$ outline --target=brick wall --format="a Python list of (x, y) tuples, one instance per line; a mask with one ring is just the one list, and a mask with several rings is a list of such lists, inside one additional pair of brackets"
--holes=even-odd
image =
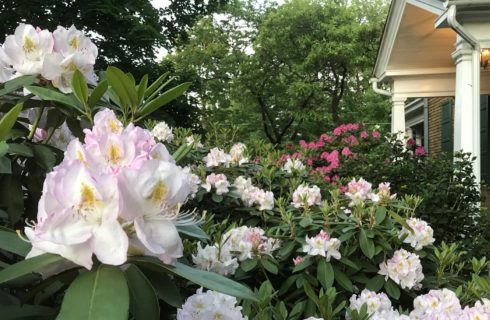
[(438, 154), (441, 150), (441, 103), (448, 98), (442, 97), (435, 98), (428, 98), (428, 131), (429, 155), (433, 155)]

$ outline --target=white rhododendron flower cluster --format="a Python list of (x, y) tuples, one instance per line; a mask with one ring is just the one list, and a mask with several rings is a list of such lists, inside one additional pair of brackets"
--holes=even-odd
[(399, 312), (393, 309), (391, 302), (385, 293), (378, 293), (365, 289), (358, 295), (352, 295), (350, 299), (350, 309), (360, 311), (363, 305), (366, 304), (367, 308), (367, 312), (371, 315), (370, 319), (381, 320), (400, 320), (409, 319), (409, 317), (405, 315), (400, 315)]
[(194, 198), (199, 189), (199, 185), (201, 185), (201, 180), (198, 175), (194, 174), (189, 166), (183, 168), (183, 170), (187, 175), (187, 182), (190, 188), (190, 193), (189, 198)]
[(216, 190), (216, 194), (221, 195), (229, 192), (228, 188), (230, 185), (225, 174), (218, 174), (212, 173), (206, 177), (206, 183), (201, 186), (208, 192), (210, 192), (213, 186)]
[(295, 208), (306, 207), (310, 207), (316, 205), (321, 205), (321, 195), (319, 187), (315, 185), (311, 187), (305, 184), (299, 185), (293, 194), (293, 199), (292, 203)]
[(313, 256), (318, 255), (325, 257), (328, 262), (332, 257), (337, 260), (341, 258), (339, 250), (341, 242), (338, 238), (331, 238), (329, 234), (322, 229), (315, 237), (310, 238), (307, 236), (305, 237), (306, 243), (303, 247), (303, 251), (309, 255)]
[(218, 273), (224, 275), (234, 274), (239, 265), (237, 261), (243, 261), (257, 256), (266, 255), (272, 256), (273, 252), (279, 248), (280, 241), (266, 236), (264, 230), (260, 228), (252, 228), (245, 226), (231, 229), (222, 236), (221, 244), (207, 245), (203, 248), (199, 242), (196, 255), (193, 255), (193, 262), (201, 269)]
[(229, 168), (230, 164), (240, 165), (244, 163), (249, 162), (249, 159), (245, 157), (246, 145), (242, 143), (236, 143), (230, 148), (230, 153), (226, 153), (225, 151), (221, 149), (216, 147), (210, 150), (208, 154), (203, 158), (203, 161), (206, 162), (206, 167), (216, 167), (222, 165)]
[(305, 166), (300, 160), (296, 159), (288, 158), (285, 163), (283, 167), (283, 171), (288, 172), (286, 173), (291, 174), (294, 172), (300, 172), (304, 171), (306, 167)]
[(231, 164), (236, 164), (240, 165), (244, 163), (249, 162), (249, 159), (245, 157), (246, 145), (240, 142), (235, 144), (230, 148), (230, 153), (231, 161), (230, 159)]
[(31, 25), (20, 23), (13, 35), (7, 36), (0, 50), (0, 81), (5, 81), (21, 75), (39, 75), (48, 80), (62, 92), (67, 93), (71, 92), (71, 80), (75, 70), (79, 70), (85, 77), (90, 84), (96, 84), (97, 79), (93, 69), (98, 53), (98, 49), (87, 36), (73, 26), (68, 29), (60, 26), (52, 33), (47, 30), (42, 30)]
[(370, 194), (370, 199), (374, 202), (387, 202), (390, 200), (394, 199), (396, 196), (396, 194), (391, 194), (391, 192), (390, 183), (386, 182), (385, 182), (378, 184), (378, 191), (379, 192)]
[(190, 296), (182, 306), (182, 307), (177, 310), (177, 320), (212, 320), (216, 319), (227, 320), (245, 320), (249, 318), (244, 317), (241, 312), (242, 308), (237, 305), (237, 301), (235, 297), (230, 296), (214, 291), (209, 290), (204, 293), (201, 287), (194, 295)]
[(197, 148), (202, 148), (205, 146), (199, 141), (196, 142), (196, 140), (193, 135), (192, 135), (185, 137), (186, 144), (195, 146)]
[(435, 240), (433, 237), (433, 229), (429, 226), (427, 222), (417, 218), (411, 218), (406, 220), (407, 225), (412, 228), (413, 232), (403, 227), (400, 233), (400, 238), (406, 236), (403, 242), (411, 245), (416, 250), (420, 250), (424, 247), (433, 243)]
[(419, 296), (414, 300), (414, 309), (410, 314), (410, 319), (419, 320), (439, 319), (456, 320), (490, 320), (490, 300), (484, 299), (481, 301), (477, 301), (473, 307), (466, 307), (462, 310), (459, 299), (453, 291), (446, 289), (439, 290), (430, 290), (427, 294)]
[(393, 257), (387, 261), (383, 262), (379, 265), (380, 269), (378, 273), (385, 276), (385, 279), (391, 278), (396, 283), (403, 289), (417, 289), (421, 287), (421, 282), (424, 278), (424, 275), (422, 271), (422, 267), (419, 256), (413, 253), (411, 253), (403, 249), (394, 252)]
[(170, 142), (174, 139), (174, 135), (171, 128), (170, 128), (166, 122), (162, 121), (162, 122), (157, 123), (154, 127), (151, 132), (152, 134), (158, 141), (163, 142)]
[(347, 184), (347, 190), (345, 194), (351, 201), (349, 206), (353, 206), (355, 205), (362, 204), (368, 199), (372, 198), (372, 185), (368, 182), (362, 178), (358, 180), (354, 179)]
[(126, 262), (129, 248), (131, 253), (155, 256), (167, 264), (174, 263), (183, 253), (183, 246), (176, 227), (182, 217), (180, 210), (181, 205), (185, 203), (191, 190), (188, 175), (175, 162), (163, 144), (156, 143), (150, 132), (131, 124), (124, 128), (112, 111), (105, 109), (94, 116), (94, 127), (90, 130), (85, 128), (85, 139), (83, 145), (78, 139), (70, 142), (61, 164), (48, 174), (44, 183), (42, 196), (39, 202), (37, 221), (24, 229), (33, 247), (27, 258), (47, 252), (58, 254), (79, 265), (91, 270), (93, 254), (104, 264), (119, 265)]
[(233, 185), (240, 196), (245, 206), (250, 207), (255, 205), (259, 205), (259, 210), (272, 210), (274, 207), (274, 194), (270, 191), (266, 191), (257, 187), (253, 186), (250, 178), (246, 178), (242, 176), (240, 176), (235, 179)]

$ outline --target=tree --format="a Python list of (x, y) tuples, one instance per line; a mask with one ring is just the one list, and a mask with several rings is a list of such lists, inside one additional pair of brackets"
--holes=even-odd
[(45, 0), (0, 0), (0, 19), (2, 23), (0, 27), (0, 42), (3, 42), (6, 34), (11, 34), (20, 22), (35, 24), (42, 28), (53, 30), (59, 25), (67, 27), (74, 25), (80, 30), (87, 31), (99, 49), (99, 56), (96, 66), (97, 70), (104, 69), (110, 64), (134, 73), (137, 78), (148, 72), (154, 77), (160, 73), (155, 57), (157, 47), (163, 45), (164, 39), (162, 33), (163, 29), (159, 19), (159, 11), (152, 6), (149, 0)]
[[(376, 44), (381, 31), (381, 23), (386, 7), (382, 1), (344, 1), (292, 0), (279, 7), (272, 7), (262, 12), (245, 14), (230, 14), (224, 17), (209, 17), (202, 20), (192, 29), (189, 43), (170, 57), (178, 73), (194, 80), (194, 89), (201, 105), (208, 115), (208, 120), (231, 125), (240, 125), (245, 136), (264, 137), (276, 144), (300, 137), (302, 133), (316, 134), (344, 121), (352, 119), (353, 111), (360, 105), (364, 95), (370, 91), (368, 81), (376, 54)], [(361, 114), (356, 114), (357, 121), (369, 120)], [(373, 97), (368, 102), (378, 102), (381, 98)], [(366, 107), (373, 108), (373, 104), (369, 103)], [(366, 115), (382, 113), (376, 111)]]

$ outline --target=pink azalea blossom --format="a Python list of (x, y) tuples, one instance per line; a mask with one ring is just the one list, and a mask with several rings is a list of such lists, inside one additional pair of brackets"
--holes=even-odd
[(365, 139), (369, 137), (369, 136), (368, 132), (364, 131), (362, 133), (361, 131), (360, 137), (363, 139)]
[(380, 132), (375, 130), (375, 131), (372, 132), (372, 137), (375, 139), (381, 138), (379, 137), (381, 136)]
[(425, 150), (424, 146), (420, 146), (418, 147), (417, 147), (415, 151), (415, 155), (420, 157), (421, 156), (425, 155)]
[(293, 262), (295, 266), (298, 265), (304, 261), (304, 259), (300, 256), (296, 256), (298, 257), (293, 258)]

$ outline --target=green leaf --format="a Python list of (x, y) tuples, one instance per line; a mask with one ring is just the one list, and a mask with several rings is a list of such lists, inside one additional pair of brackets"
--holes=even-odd
[(162, 74), (159, 78), (148, 87), (145, 92), (145, 97), (147, 97), (149, 96), (157, 90), (162, 82), (168, 77), (170, 73), (169, 72), (165, 72), (167, 73)]
[(324, 259), (321, 259), (319, 263), (318, 262), (317, 273), (317, 278), (322, 285), (325, 290), (326, 290), (331, 287), (332, 287), (334, 280), (335, 277), (333, 268), (331, 264)]
[(147, 90), (148, 80), (148, 75), (144, 75), (141, 80), (137, 88), (138, 98), (138, 105), (141, 105), (145, 96), (146, 88)]
[(94, 320), (98, 319), (117, 320), (119, 319), (124, 320), (128, 319), (129, 301), (129, 295), (128, 288), (124, 274), (119, 267), (100, 265), (94, 270), (82, 273), (75, 279), (67, 290), (63, 300), (60, 313), (57, 318), (59, 320)]
[(50, 254), (43, 254), (38, 256), (21, 261), (6, 268), (0, 271), (0, 284), (20, 277), (25, 275), (30, 274), (50, 265), (61, 262), (64, 258), (58, 255)]
[(125, 270), (126, 279), (128, 284), (130, 296), (130, 301), (129, 310), (136, 320), (149, 320), (153, 319), (158, 320), (160, 317), (160, 310), (157, 297), (155, 291), (150, 282), (141, 270), (136, 265), (131, 265)]
[(0, 120), (0, 141), (4, 141), (6, 137), (14, 125), (20, 112), (22, 111), (23, 105), (24, 104), (20, 103), (16, 105), (4, 115), (3, 116)]
[(157, 294), (158, 298), (170, 305), (177, 308), (183, 304), (182, 298), (180, 294), (179, 288), (175, 285), (175, 280), (170, 278), (166, 273), (160, 272), (155, 272), (148, 269), (144, 269), (143, 271), (146, 276), (149, 280)]
[(56, 314), (57, 310), (49, 307), (37, 305), (11, 305), (7, 306), (3, 305), (4, 306), (0, 306), (0, 313), (2, 316), (2, 320), (25, 319), (52, 319)]
[(351, 281), (347, 276), (347, 275), (337, 268), (334, 268), (335, 280), (340, 286), (350, 292), (353, 292), (353, 286)]
[(157, 270), (168, 272), (177, 275), (203, 287), (236, 297), (256, 301), (257, 299), (249, 288), (239, 283), (218, 274), (193, 268), (179, 262), (178, 261), (174, 267), (163, 264), (155, 258), (149, 257), (138, 256), (136, 257), (132, 257), (129, 261), (139, 264), (156, 267)]
[(11, 162), (9, 158), (5, 156), (1, 156), (3, 157), (0, 157), (0, 174), (10, 174), (12, 173)]
[(303, 262), (302, 262), (294, 267), (292, 272), (294, 273), (302, 270), (308, 267), (313, 263), (313, 259), (312, 259), (308, 256), (304, 258)]
[(360, 247), (365, 256), (366, 256), (371, 259), (372, 259), (375, 253), (375, 248), (374, 243), (372, 240), (367, 237), (367, 232), (363, 229), (361, 229), (359, 235), (359, 241)]
[(80, 113), (83, 114), (83, 110), (77, 100), (72, 96), (66, 95), (54, 90), (40, 87), (36, 86), (28, 86), (27, 89), (34, 94), (39, 97), (43, 100), (57, 102), (69, 107), (73, 108)]
[(9, 175), (2, 179), (2, 184), (0, 184), (0, 198), (2, 202), (7, 204), (7, 211), (11, 222), (15, 223), (20, 220), (20, 219), (24, 213), (24, 192), (22, 184), (21, 177), (17, 175)]
[(171, 101), (175, 99), (184, 93), (190, 87), (191, 83), (184, 83), (168, 90), (158, 97), (151, 101), (145, 104), (139, 111), (137, 115), (140, 120), (145, 117)]
[(178, 229), (179, 233), (184, 234), (197, 239), (204, 240), (209, 240), (209, 236), (199, 227), (196, 225), (184, 225), (180, 226), (181, 225), (177, 226), (177, 231)]
[(273, 274), (277, 274), (278, 272), (278, 266), (270, 260), (267, 258), (265, 258), (260, 261), (262, 266), (268, 271)]
[(387, 279), (389, 280), (385, 282), (384, 287), (388, 295), (396, 300), (398, 300), (400, 297), (401, 293), (399, 288), (397, 284), (390, 279)]
[(6, 154), (7, 154), (9, 148), (7, 143), (4, 141), (0, 141), (0, 157), (2, 157)]
[(88, 98), (88, 102), (87, 103), (90, 110), (93, 110), (96, 105), (100, 100), (108, 89), (108, 85), (107, 80), (103, 80), (95, 87)]
[(406, 220), (404, 219), (395, 212), (390, 210), (389, 209), (388, 213), (392, 218), (408, 230), (412, 232), (413, 234), (414, 230), (406, 223)]
[(386, 211), (387, 211), (385, 207), (378, 207), (375, 214), (375, 220), (377, 224), (381, 224), (384, 220), (386, 217)]
[(31, 248), (31, 244), (21, 239), (16, 233), (12, 231), (0, 230), (0, 249), (17, 254), (18, 255), (25, 257)]
[(172, 156), (176, 162), (177, 163), (179, 163), (182, 159), (186, 157), (188, 153), (192, 150), (192, 146), (191, 145), (183, 144), (178, 148)]
[(385, 281), (384, 282), (384, 277), (380, 275), (376, 275), (367, 282), (366, 286), (368, 289), (376, 292), (380, 290), (383, 286)]
[(254, 269), (257, 265), (257, 259), (248, 259), (246, 260), (245, 260), (240, 263), (240, 267), (243, 271), (248, 272)]
[(86, 105), (88, 100), (88, 86), (84, 75), (77, 69), (74, 73), (73, 76), (71, 85), (73, 93), (82, 104), (82, 105)]
[(26, 75), (28, 76), (23, 76), (15, 78), (6, 82), (5, 81), (4, 88), (0, 90), (0, 96), (16, 91), (26, 86), (34, 83), (36, 78), (37, 78), (37, 75)]
[(107, 79), (110, 85), (118, 97), (123, 107), (134, 107), (137, 103), (137, 94), (136, 89), (131, 80), (123, 71), (115, 67), (110, 66), (107, 70)]
[(52, 169), (56, 164), (56, 157), (54, 152), (48, 146), (42, 145), (33, 145), (32, 148), (35, 157), (38, 164), (46, 171), (51, 171)]
[(213, 201), (217, 203), (221, 203), (222, 202), (224, 198), (223, 195), (218, 195), (217, 193), (213, 193), (211, 198), (212, 198)]
[(12, 143), (10, 143), (8, 152), (9, 154), (13, 154), (20, 155), (26, 157), (32, 157), (35, 155), (34, 154), (31, 148), (28, 146), (24, 144)]
[(303, 301), (295, 303), (295, 304), (289, 315), (289, 317), (288, 319), (296, 320), (300, 318), (304, 311), (306, 306), (306, 301), (303, 300)]

